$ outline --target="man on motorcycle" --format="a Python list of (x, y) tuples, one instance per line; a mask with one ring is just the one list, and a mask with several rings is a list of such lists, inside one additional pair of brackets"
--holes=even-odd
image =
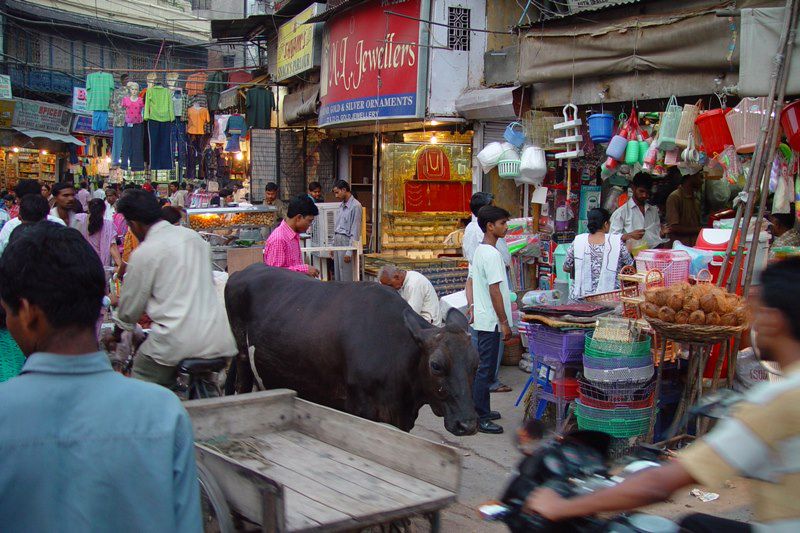
[(131, 190), (117, 202), (117, 211), (123, 214), (131, 231), (141, 243), (130, 257), (115, 319), (120, 328), (132, 331), (144, 312), (152, 321), (150, 334), (139, 349), (132, 368), (132, 377), (169, 387), (175, 386), (177, 365), (186, 358), (209, 359), (234, 356), (237, 350), (228, 322), (224, 306), (217, 294), (213, 283), (210, 246), (195, 231), (182, 227), (174, 226), (163, 219), (158, 200), (151, 194), (141, 190)]
[(570, 499), (563, 498), (550, 489), (538, 488), (527, 497), (526, 510), (556, 521), (592, 515), (603, 512), (631, 510), (665, 500), (678, 489), (698, 483), (708, 486), (719, 485), (736, 475), (750, 478), (756, 525), (701, 514), (687, 515), (680, 524), (683, 529), (694, 532), (741, 531), (800, 532), (800, 385), (800, 257), (773, 264), (763, 272), (759, 295), (750, 299), (754, 312), (753, 328), (757, 335), (757, 346), (763, 358), (778, 362), (784, 373), (783, 381), (762, 384), (749, 391), (744, 400), (708, 434), (680, 453), (677, 459), (664, 466), (648, 469), (613, 487)]

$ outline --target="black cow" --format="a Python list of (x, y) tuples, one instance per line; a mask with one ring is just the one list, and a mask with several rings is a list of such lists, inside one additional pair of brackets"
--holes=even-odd
[(478, 357), (470, 341), (467, 319), (460, 312), (451, 310), (442, 329), (432, 326), (413, 311), (397, 292), (377, 283), (359, 283), (321, 282), (291, 271), (256, 264), (231, 275), (225, 290), (226, 309), (239, 351), (237, 362), (237, 392), (247, 392), (252, 389), (253, 381), (249, 352), (253, 348), (253, 365), (265, 389), (288, 388), (297, 391), (302, 398), (372, 420), (390, 424), (409, 432), (413, 427), (420, 408), (429, 403), (436, 416), (444, 416), (446, 429), (457, 436), (476, 432), (477, 420), (471, 393)]

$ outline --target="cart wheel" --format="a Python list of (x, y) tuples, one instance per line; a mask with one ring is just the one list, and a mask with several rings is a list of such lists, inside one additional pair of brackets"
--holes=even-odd
[(213, 477), (202, 464), (197, 463), (198, 474), (201, 497), (201, 509), (203, 521), (203, 529), (205, 533), (235, 533), (235, 530), (232, 519), (230, 509), (221, 490)]

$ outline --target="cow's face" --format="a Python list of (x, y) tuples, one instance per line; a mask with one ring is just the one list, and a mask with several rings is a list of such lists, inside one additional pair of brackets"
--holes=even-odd
[(457, 436), (474, 434), (477, 429), (477, 418), (472, 397), (472, 385), (478, 364), (478, 355), (471, 342), (466, 318), (457, 310), (451, 309), (447, 316), (444, 327), (423, 329), (414, 313), (408, 309), (404, 312), (404, 321), (421, 349), (421, 356), (416, 377), (421, 381), (426, 401), (437, 416), (443, 416), (446, 430)]

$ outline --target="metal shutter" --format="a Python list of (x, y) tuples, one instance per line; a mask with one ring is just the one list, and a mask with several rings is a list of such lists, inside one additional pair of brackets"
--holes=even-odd
[(508, 124), (508, 122), (485, 122), (483, 125), (483, 147), (493, 142), (505, 142), (503, 135)]

